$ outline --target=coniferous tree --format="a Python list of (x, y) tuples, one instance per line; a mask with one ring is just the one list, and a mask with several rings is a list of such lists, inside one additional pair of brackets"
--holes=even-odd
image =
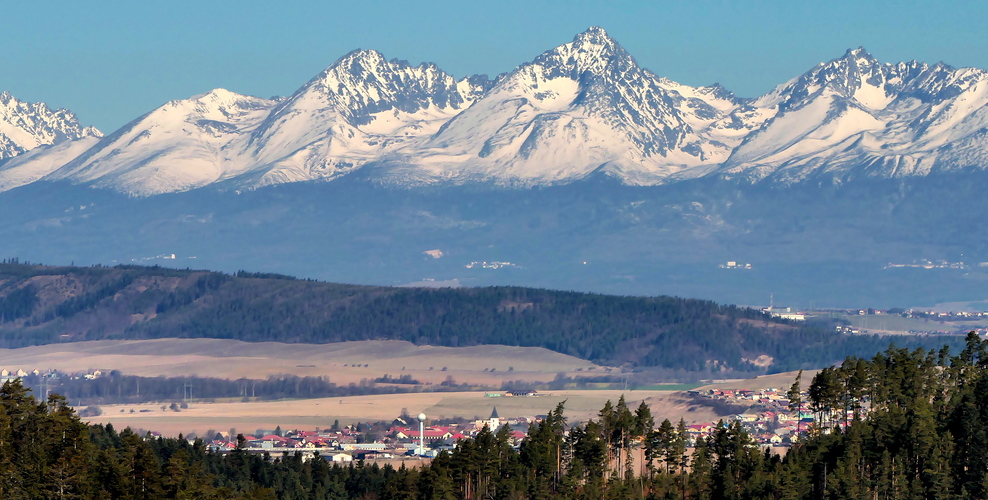
[[(569, 427), (561, 404), (532, 426), (519, 451), (510, 446), (510, 428), (485, 429), (417, 470), (359, 463), (343, 466), (316, 459), (305, 461), (300, 454), (276, 458), (251, 454), (240, 437), (238, 447), (226, 454), (207, 452), (201, 441), (140, 436), (128, 429), (119, 433), (111, 426), (86, 426), (58, 394), (38, 402), (18, 380), (0, 386), (0, 498), (21, 499), (246, 499), (317, 500), (347, 498), (414, 499), (598, 498), (785, 499), (986, 498), (988, 463), (988, 358), (984, 341), (972, 334), (963, 350), (953, 358), (946, 350), (933, 351), (900, 349), (893, 346), (869, 359), (850, 358), (814, 378), (810, 391), (813, 408), (825, 422), (782, 457), (759, 449), (739, 422), (720, 423), (710, 437), (698, 437), (692, 454), (686, 453), (687, 427), (682, 419), (676, 427), (666, 419), (656, 428), (645, 403), (630, 413), (623, 399), (602, 408), (600, 418)], [(646, 474), (630, 474), (630, 455), (643, 439)]]
[(787, 393), (787, 398), (789, 402), (788, 407), (791, 415), (795, 415), (797, 422), (797, 429), (796, 436), (797, 440), (801, 433), (801, 414), (802, 398), (801, 379), (803, 371), (799, 370), (793, 383)]

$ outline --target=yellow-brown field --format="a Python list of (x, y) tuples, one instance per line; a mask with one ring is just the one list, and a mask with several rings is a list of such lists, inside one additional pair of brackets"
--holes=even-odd
[(257, 429), (271, 429), (275, 427), (309, 429), (330, 427), (337, 419), (343, 424), (394, 419), (406, 408), (412, 415), (423, 412), (431, 418), (487, 418), (495, 405), (501, 418), (532, 416), (546, 413), (565, 400), (566, 414), (570, 422), (582, 421), (595, 416), (607, 400), (616, 401), (623, 393), (630, 406), (636, 407), (645, 398), (657, 419), (666, 418), (676, 421), (682, 417), (688, 422), (709, 421), (719, 417), (708, 408), (690, 406), (677, 392), (663, 391), (565, 390), (536, 397), (486, 397), (484, 392), (394, 394), (261, 402), (241, 402), (191, 403), (189, 408), (176, 412), (162, 408), (162, 404), (122, 405), (103, 405), (103, 416), (91, 418), (91, 422), (110, 423), (119, 428), (128, 426), (171, 434), (194, 431), (200, 434), (210, 429), (225, 431), (234, 428), (241, 432), (253, 432)]
[[(744, 389), (753, 390), (773, 388), (784, 391), (787, 391), (792, 385), (798, 372), (794, 371), (761, 376), (748, 379), (724, 381), (700, 387), (696, 390), (717, 389)], [(804, 390), (808, 388), (814, 376), (820, 370), (804, 370), (801, 379), (801, 385)]]
[(159, 339), (128, 341), (110, 340), (47, 345), (15, 349), (0, 349), (0, 368), (32, 370), (53, 368), (68, 372), (98, 369), (105, 371), (115, 369), (129, 375), (152, 376), (191, 376), (226, 378), (265, 378), (271, 375), (328, 376), (332, 382), (343, 385), (388, 374), (395, 378), (407, 374), (422, 382), (441, 383), (450, 375), (456, 382), (499, 386), (504, 380), (550, 381), (560, 372), (574, 372), (579, 369), (606, 370), (588, 361), (540, 348), (503, 346), (443, 347), (419, 346), (403, 341), (368, 341), (321, 344), (252, 343), (221, 339)]
[[(506, 381), (548, 382), (559, 373), (574, 375), (602, 374), (613, 369), (540, 348), (500, 346), (450, 347), (417, 346), (403, 341), (375, 341), (320, 344), (249, 343), (232, 340), (200, 339), (162, 339), (135, 341), (96, 341), (0, 350), (0, 368), (32, 370), (56, 369), (66, 372), (118, 370), (125, 374), (145, 376), (190, 376), (226, 378), (264, 378), (271, 375), (327, 376), (337, 384), (356, 383), (388, 374), (395, 378), (406, 374), (422, 382), (437, 384), (451, 376), (456, 382), (497, 386)], [(194, 399), (188, 409), (177, 412), (162, 408), (163, 403), (103, 405), (104, 414), (90, 421), (158, 431), (173, 435), (181, 432), (236, 429), (251, 433), (257, 429), (330, 427), (337, 419), (343, 424), (394, 419), (405, 409), (413, 415), (423, 411), (432, 418), (487, 418), (495, 404), (502, 419), (545, 414), (563, 400), (571, 423), (594, 417), (607, 400), (616, 401), (623, 393), (632, 408), (644, 399), (658, 420), (707, 422), (721, 418), (709, 407), (691, 404), (683, 394), (670, 391), (565, 390), (534, 397), (487, 397), (485, 392), (434, 393), (430, 392), (297, 400), (205, 403)], [(724, 388), (789, 387), (795, 374), (783, 374), (715, 385)], [(804, 384), (808, 384), (813, 373), (804, 373)]]

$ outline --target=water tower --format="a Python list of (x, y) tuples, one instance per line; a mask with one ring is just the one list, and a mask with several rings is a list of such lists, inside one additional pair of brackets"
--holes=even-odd
[(419, 456), (425, 456), (424, 441), (424, 423), (427, 417), (424, 413), (419, 413), (417, 417), (419, 421), (420, 433)]

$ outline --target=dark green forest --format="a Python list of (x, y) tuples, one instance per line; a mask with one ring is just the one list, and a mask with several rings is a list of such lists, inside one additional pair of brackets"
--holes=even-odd
[[(19, 347), (49, 343), (107, 339), (216, 338), (261, 341), (324, 343), (354, 340), (400, 339), (419, 344), (457, 346), (492, 344), (541, 347), (610, 366), (657, 367), (698, 372), (762, 372), (766, 370), (747, 361), (766, 355), (774, 359), (771, 371), (813, 368), (837, 362), (848, 355), (867, 356), (884, 348), (889, 340), (875, 336), (838, 334), (830, 324), (809, 325), (772, 318), (758, 310), (674, 297), (631, 297), (513, 287), (442, 289), (373, 287), (315, 282), (283, 276), (242, 272), (231, 275), (214, 272), (131, 266), (101, 267), (60, 267), (8, 263), (0, 264), (0, 347)], [(961, 337), (911, 337), (898, 341), (906, 347), (931, 347), (951, 342), (960, 343)]]
[(413, 386), (414, 381), (407, 378), (381, 378), (371, 381), (338, 385), (323, 376), (296, 376), (292, 375), (270, 376), (265, 379), (226, 379), (190, 376), (178, 377), (146, 377), (121, 374), (115, 370), (96, 379), (61, 377), (54, 378), (43, 375), (30, 374), (22, 378), (22, 383), (33, 390), (38, 391), (56, 392), (64, 396), (74, 405), (91, 405), (191, 400), (196, 401), (207, 401), (220, 398), (238, 398), (254, 400), (263, 400), (335, 397), (376, 394), (429, 391), (436, 392), (473, 389), (473, 387), (457, 385), (454, 381), (425, 386)]
[[(644, 404), (633, 410), (622, 399), (601, 409), (598, 418), (582, 423), (567, 423), (564, 402), (533, 426), (518, 450), (508, 444), (508, 428), (481, 431), (474, 439), (461, 440), (456, 450), (441, 453), (430, 465), (416, 468), (365, 465), (331, 465), (319, 457), (306, 461), (300, 455), (278, 458), (246, 452), (242, 435), (237, 449), (227, 454), (209, 453), (201, 441), (190, 444), (185, 439), (141, 437), (130, 431), (83, 424), (58, 394), (39, 403), (18, 381), (5, 383), (0, 394), (0, 499), (278, 499), (282, 500), (365, 499), (834, 499), (975, 499), (988, 497), (988, 343), (972, 333), (962, 351), (889, 348), (870, 359), (850, 358), (815, 375), (807, 391), (817, 422), (783, 457), (759, 449), (739, 423), (719, 424), (714, 432), (689, 447), (684, 423), (655, 422)], [(634, 457), (645, 457), (637, 468)]]

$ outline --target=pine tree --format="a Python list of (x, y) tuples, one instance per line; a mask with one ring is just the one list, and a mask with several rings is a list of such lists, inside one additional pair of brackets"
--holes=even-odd
[(606, 445), (607, 454), (609, 462), (607, 471), (605, 478), (610, 475), (610, 460), (613, 455), (612, 448), (612, 436), (617, 426), (615, 410), (609, 398), (598, 414), (601, 427), (601, 435)]
[(801, 380), (803, 371), (799, 370), (793, 383), (787, 393), (787, 398), (789, 402), (788, 407), (791, 415), (794, 415), (797, 420), (797, 431), (796, 436), (797, 440), (801, 433), (801, 409), (802, 403)]
[[(615, 408), (614, 413), (614, 429), (611, 437), (612, 445), (618, 447), (617, 458), (617, 470), (628, 469), (627, 462), (630, 458), (629, 447), (635, 424), (634, 416), (628, 407), (623, 394), (621, 395)], [(630, 470), (624, 470), (624, 477), (628, 480)], [(621, 467), (624, 463), (625, 467)]]
[[(653, 431), (655, 424), (650, 408), (646, 401), (642, 400), (636, 409), (634, 415), (634, 421), (631, 432), (629, 457), (628, 461), (630, 470), (634, 450), (643, 446), (646, 442), (648, 434)], [(650, 463), (646, 463), (646, 470), (650, 467)]]

